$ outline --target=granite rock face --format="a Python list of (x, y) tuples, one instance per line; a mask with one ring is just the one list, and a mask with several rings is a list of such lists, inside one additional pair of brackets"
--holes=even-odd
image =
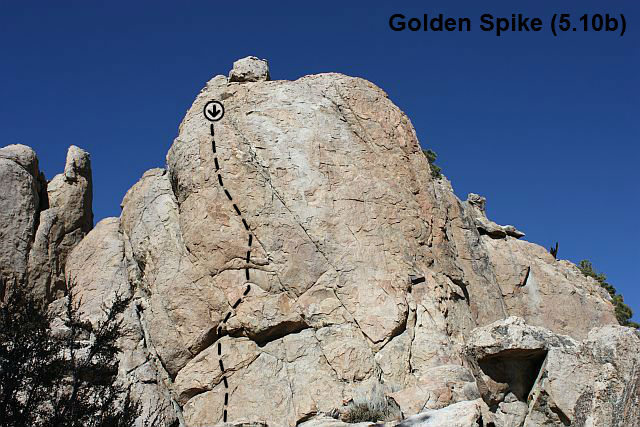
[(39, 168), (35, 152), (28, 147), (20, 145), (11, 145), (0, 149), (0, 184), (2, 188), (0, 195), (0, 234), (2, 238), (0, 249), (0, 276), (4, 284), (28, 285), (38, 297), (50, 301), (65, 289), (64, 270), (66, 258), (72, 249), (93, 228), (92, 201), (92, 184), (89, 154), (77, 147), (71, 146), (68, 151), (64, 173), (57, 175), (48, 183)]
[(42, 200), (42, 193), (46, 191), (46, 183), (39, 171), (37, 158), (35, 152), (31, 148), (21, 145), (10, 145), (0, 149), (0, 184), (2, 188), (0, 192), (0, 257), (0, 278), (2, 282), (2, 296), (4, 300), (5, 286), (11, 286), (15, 281), (23, 282), (26, 277), (29, 250), (34, 239), (38, 217), (38, 213), (42, 205), (46, 205), (46, 200)]
[(238, 60), (234, 62), (233, 67), (229, 74), (229, 82), (253, 82), (270, 80), (270, 75), (267, 61), (253, 56), (249, 56)]
[(466, 202), (468, 210), (473, 217), (479, 233), (485, 235), (498, 239), (506, 237), (508, 235), (516, 238), (520, 238), (526, 235), (511, 225), (501, 226), (488, 219), (486, 213), (486, 198), (482, 196), (472, 193), (470, 193), (467, 198)]
[(640, 339), (637, 332), (629, 328), (618, 326), (593, 327), (585, 340), (577, 341), (568, 336), (555, 334), (544, 328), (527, 325), (522, 318), (510, 317), (485, 327), (477, 328), (468, 338), (466, 348), (468, 363), (475, 375), (483, 399), (492, 410), (496, 425), (533, 427), (542, 425), (617, 426), (635, 426), (640, 418), (640, 369)]
[(92, 179), (89, 153), (75, 146), (71, 146), (68, 150), (64, 172), (55, 176), (48, 184), (47, 189), (48, 208), (39, 212), (39, 223), (29, 255), (28, 268), (28, 283), (40, 297), (50, 301), (63, 295), (66, 289), (64, 266), (68, 255), (71, 251), (93, 227), (92, 200)]
[[(617, 326), (609, 296), (568, 262), (556, 260), (543, 248), (520, 239), (524, 234), (512, 226), (501, 226), (487, 219), (484, 198), (473, 194), (464, 202), (455, 197), (449, 181), (432, 177), (409, 119), (371, 82), (334, 73), (307, 76), (295, 81), (270, 81), (267, 63), (251, 56), (236, 62), (228, 78), (220, 74), (209, 81), (191, 106), (167, 155), (167, 169), (151, 169), (125, 194), (121, 217), (104, 219), (78, 243), (76, 238), (86, 230), (90, 182), (80, 153), (71, 154), (70, 173), (52, 181), (48, 198), (62, 231), (41, 231), (33, 225), (47, 223), (45, 211), (38, 211), (38, 177), (11, 159), (11, 173), (24, 175), (21, 200), (2, 201), (25, 217), (0, 230), (23, 230), (11, 242), (29, 241), (22, 253), (28, 254), (20, 277), (31, 277), (50, 299), (59, 295), (61, 271), (83, 298), (82, 314), (95, 323), (116, 293), (133, 297), (125, 321), (132, 333), (123, 341), (120, 378), (143, 404), (139, 424), (199, 426), (223, 425), (340, 426), (356, 402), (375, 401), (388, 411), (388, 426), (563, 425), (624, 425), (637, 416), (639, 336), (635, 331)], [(54, 251), (62, 268), (43, 267), (49, 241), (66, 242), (76, 249)], [(201, 113), (211, 99), (224, 103), (225, 117), (212, 124)], [(2, 248), (2, 263), (20, 252)], [(24, 164), (34, 164), (26, 151)]]

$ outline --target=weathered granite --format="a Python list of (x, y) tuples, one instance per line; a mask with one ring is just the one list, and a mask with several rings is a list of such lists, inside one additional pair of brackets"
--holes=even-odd
[[(205, 426), (224, 424), (225, 410), (228, 426), (249, 423), (273, 426), (339, 426), (353, 402), (375, 389), (378, 401), (394, 407), (386, 425), (561, 425), (568, 419), (579, 425), (626, 425), (637, 416), (637, 333), (616, 324), (609, 296), (568, 262), (555, 260), (545, 249), (519, 239), (524, 235), (512, 226), (500, 226), (486, 218), (486, 199), (472, 193), (464, 203), (455, 196), (447, 178), (433, 179), (409, 119), (371, 82), (334, 73), (307, 76), (294, 81), (270, 81), (267, 63), (254, 57), (236, 61), (228, 79), (220, 74), (209, 81), (191, 106), (167, 155), (167, 169), (151, 169), (124, 195), (121, 217), (103, 220), (77, 244), (87, 230), (91, 180), (86, 175), (88, 158), (74, 149), (64, 175), (49, 183), (49, 210), (38, 209), (39, 196), (34, 158), (24, 148), (0, 157), (20, 196), (5, 203), (22, 216), (8, 229), (21, 231), (11, 238), (22, 252), (3, 248), (2, 265), (24, 260), (16, 277), (25, 277), (27, 263), (49, 298), (58, 296), (60, 272), (83, 299), (81, 314), (93, 323), (100, 319), (100, 307), (119, 293), (132, 297), (125, 318), (132, 334), (122, 341), (120, 380), (132, 386), (144, 409), (138, 424)], [(204, 105), (211, 100), (224, 102), (225, 116), (213, 124), (202, 116)], [(54, 251), (59, 266), (50, 271), (42, 266), (51, 247), (64, 248), (65, 237), (75, 249)]]

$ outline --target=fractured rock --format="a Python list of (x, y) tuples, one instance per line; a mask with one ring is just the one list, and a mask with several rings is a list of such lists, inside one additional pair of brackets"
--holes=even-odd
[(56, 176), (48, 185), (39, 168), (35, 153), (28, 147), (20, 145), (11, 145), (0, 149), (0, 184), (2, 188), (0, 199), (2, 207), (0, 217), (0, 235), (4, 244), (0, 247), (0, 276), (4, 280), (14, 280), (22, 286), (27, 285), (37, 297), (49, 301), (55, 299), (55, 292), (64, 288), (64, 268), (67, 255), (93, 226), (91, 171), (88, 153), (74, 146), (69, 147), (64, 173)]
[[(66, 251), (65, 239), (75, 245), (88, 224), (87, 197), (90, 187), (84, 155), (73, 149), (64, 174), (50, 183), (51, 209), (41, 210), (35, 176), (14, 161), (1, 158), (21, 180), (13, 180), (23, 191), (16, 203), (21, 235), (10, 240), (19, 246), (24, 233), (23, 264), (31, 247), (30, 273), (55, 298), (62, 269), (41, 267), (54, 253), (82, 297), (82, 315), (94, 322), (100, 319), (100, 305), (122, 292), (132, 298), (124, 319), (134, 333), (122, 345), (120, 381), (132, 386), (144, 409), (138, 424), (205, 426), (226, 422), (278, 426), (343, 424), (326, 416), (343, 413), (364, 388), (382, 390), (383, 401), (395, 403), (406, 419), (389, 425), (442, 425), (453, 418), (461, 426), (559, 423), (592, 419), (619, 426), (637, 416), (636, 364), (637, 336), (629, 329), (617, 327), (610, 297), (568, 262), (555, 260), (541, 247), (518, 239), (524, 234), (486, 219), (485, 198), (471, 194), (466, 202), (458, 200), (446, 178), (433, 180), (409, 118), (390, 101), (385, 92), (368, 81), (333, 73), (309, 76), (293, 81), (269, 81), (267, 62), (251, 57), (237, 61), (228, 77), (213, 77), (192, 104), (167, 155), (167, 168), (148, 170), (124, 197), (121, 218), (103, 220), (71, 251)], [(225, 116), (212, 125), (201, 113), (210, 100), (224, 101)], [(32, 166), (28, 151), (18, 150), (20, 162)], [(566, 393), (564, 380), (576, 386)], [(36, 212), (41, 219), (36, 233)]]
[(470, 212), (474, 219), (477, 228), (481, 234), (484, 234), (496, 239), (500, 239), (509, 236), (517, 238), (524, 237), (526, 234), (517, 229), (512, 225), (501, 226), (492, 221), (489, 220), (486, 215), (486, 198), (482, 196), (473, 193), (469, 193), (466, 203)]
[(302, 427), (346, 427), (350, 426), (369, 427), (374, 426), (387, 427), (481, 427), (485, 425), (483, 421), (483, 405), (482, 401), (478, 399), (456, 403), (437, 410), (429, 410), (417, 415), (410, 416), (399, 422), (377, 423), (366, 422), (354, 423), (346, 423), (326, 417), (316, 419), (299, 424)]
[(35, 235), (38, 219), (37, 214), (42, 205), (46, 205), (46, 201), (42, 201), (41, 193), (46, 184), (38, 168), (38, 162), (34, 151), (30, 148), (23, 145), (10, 145), (0, 149), (0, 183), (2, 187), (0, 193), (0, 249), (0, 277), (2, 281), (0, 297), (4, 298), (4, 285), (16, 281), (22, 282), (25, 278), (27, 270), (28, 255)]
[(612, 326), (592, 329), (588, 338), (581, 342), (574, 340), (567, 336), (557, 335), (546, 329), (528, 325), (521, 318), (511, 317), (488, 326), (476, 329), (470, 337), (466, 352), (477, 379), (480, 392), (484, 400), (494, 413), (496, 426), (522, 425), (526, 426), (553, 425), (605, 425), (620, 426), (633, 425), (638, 419), (638, 409), (640, 374), (637, 368), (640, 364), (640, 335), (628, 327)]
[(501, 240), (492, 239), (487, 236), (481, 236), (482, 241), (496, 280), (500, 287), (506, 310), (509, 314), (524, 318), (527, 323), (548, 328), (557, 333), (566, 334), (579, 339), (585, 338), (593, 327), (610, 324), (617, 324), (608, 293), (592, 279), (584, 276), (574, 264), (563, 260), (557, 261), (541, 246), (508, 237)]
[(234, 62), (233, 67), (229, 74), (229, 82), (253, 82), (270, 80), (268, 63), (265, 59), (260, 59), (254, 56), (248, 56)]
[(89, 153), (75, 146), (71, 146), (68, 150), (64, 172), (55, 176), (47, 185), (48, 208), (39, 213), (39, 224), (29, 256), (28, 275), (28, 283), (38, 297), (50, 301), (62, 295), (66, 288), (64, 271), (67, 257), (71, 251), (93, 227), (92, 198), (92, 178)]

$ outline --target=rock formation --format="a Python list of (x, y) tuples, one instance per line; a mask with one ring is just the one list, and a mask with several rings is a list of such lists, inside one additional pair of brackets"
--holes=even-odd
[(89, 154), (76, 146), (71, 146), (68, 151), (64, 173), (56, 175), (48, 184), (43, 173), (39, 171), (36, 155), (31, 148), (21, 145), (11, 145), (0, 149), (0, 180), (2, 187), (0, 198), (0, 235), (3, 243), (0, 247), (0, 275), (4, 283), (16, 281), (29, 284), (38, 297), (50, 301), (63, 294), (65, 287), (64, 267), (67, 257), (73, 248), (93, 228), (91, 171)]
[[(2, 186), (0, 193), (0, 240), (2, 244), (0, 248), (0, 276), (3, 286), (14, 281), (24, 282), (27, 274), (28, 254), (34, 239), (39, 210), (46, 206), (46, 182), (40, 172), (35, 152), (28, 147), (21, 145), (10, 145), (0, 149), (0, 182)], [(6, 289), (1, 289), (3, 298)]]
[[(120, 376), (143, 406), (139, 424), (199, 426), (251, 423), (272, 426), (339, 426), (353, 402), (373, 390), (382, 390), (382, 401), (405, 421), (388, 420), (388, 426), (445, 426), (632, 425), (639, 419), (640, 341), (637, 331), (617, 325), (609, 295), (571, 263), (554, 259), (545, 249), (520, 239), (525, 235), (514, 227), (498, 225), (486, 218), (485, 199), (472, 193), (464, 203), (455, 196), (447, 179), (432, 177), (409, 119), (371, 82), (334, 73), (307, 76), (294, 81), (271, 81), (266, 61), (251, 57), (237, 61), (229, 75), (212, 77), (194, 101), (167, 156), (167, 168), (148, 171), (124, 196), (121, 217), (103, 219), (82, 239), (91, 224), (91, 183), (87, 154), (72, 146), (64, 173), (45, 186), (32, 150), (11, 145), (0, 152), (3, 191), (1, 224), (0, 274), (35, 284), (48, 299), (59, 295), (63, 272), (83, 299), (82, 313), (94, 323), (101, 315), (100, 306), (119, 293), (134, 297), (124, 320), (132, 332), (123, 343)], [(206, 120), (202, 111), (211, 99), (224, 103), (225, 116), (215, 124)]]

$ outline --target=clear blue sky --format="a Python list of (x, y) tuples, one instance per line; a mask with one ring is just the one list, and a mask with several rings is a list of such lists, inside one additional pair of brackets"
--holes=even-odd
[[(127, 189), (149, 168), (162, 166), (182, 117), (205, 82), (214, 74), (226, 74), (235, 59), (252, 54), (269, 60), (273, 79), (293, 79), (306, 74), (333, 71), (364, 77), (382, 87), (411, 118), (422, 144), (440, 154), (438, 162), (462, 199), (471, 191), (487, 196), (489, 217), (501, 224), (513, 224), (527, 233), (527, 239), (545, 246), (560, 242), (559, 257), (576, 262), (586, 257), (610, 278), (640, 318), (639, 258), (640, 107), (640, 7), (638, 1), (510, 2), (380, 2), (380, 7), (369, 1), (276, 2), (170, 1), (48, 2), (0, 1), (0, 144), (21, 143), (34, 147), (48, 179), (62, 170), (67, 146), (73, 143), (91, 152), (94, 176), (94, 208), (96, 219), (120, 214), (119, 204)], [(500, 38), (478, 30), (480, 14), (508, 15), (518, 11), (548, 21), (554, 13), (625, 13), (628, 29), (623, 38), (615, 34), (571, 32), (555, 39), (546, 27), (540, 33), (509, 33)], [(424, 13), (471, 17), (472, 33), (392, 32), (387, 25), (390, 14), (420, 15)]]

